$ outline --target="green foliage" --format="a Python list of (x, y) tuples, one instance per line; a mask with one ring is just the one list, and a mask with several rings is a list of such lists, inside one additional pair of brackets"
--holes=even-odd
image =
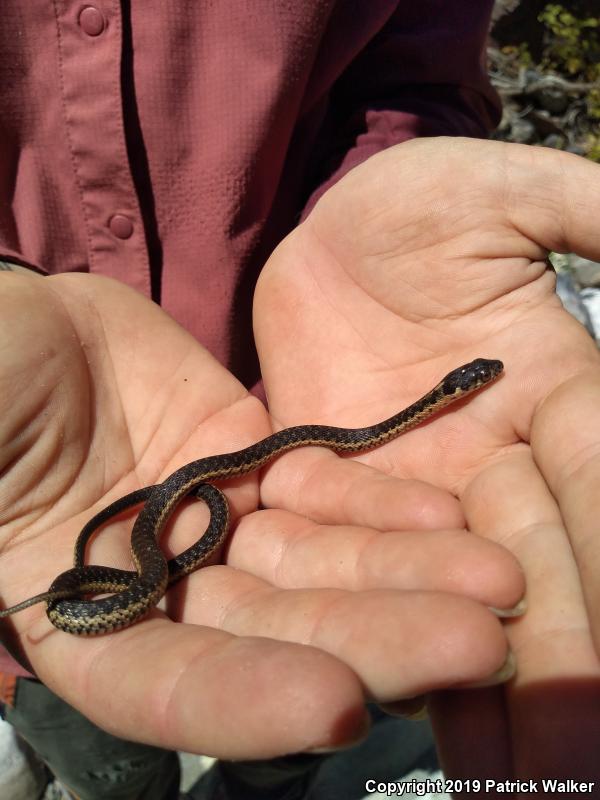
[(515, 57), (519, 66), (525, 68), (533, 67), (535, 63), (531, 54), (527, 42), (523, 42), (516, 45), (506, 45), (502, 47), (502, 52), (509, 56)]
[[(600, 89), (592, 89), (587, 96), (587, 113), (591, 120), (596, 120), (600, 123)], [(586, 157), (595, 162), (600, 163), (600, 134), (590, 134), (588, 138), (588, 147)]]
[[(513, 71), (530, 70), (535, 74), (551, 74), (563, 78), (566, 83), (566, 92), (572, 86), (571, 103), (577, 106), (577, 130), (573, 130), (574, 138), (585, 157), (593, 161), (600, 163), (600, 105), (600, 18), (579, 16), (558, 3), (548, 3), (537, 18), (543, 29), (541, 54), (533, 58), (527, 42), (514, 42), (502, 47), (502, 52), (508, 57), (507, 63), (512, 65)], [(570, 123), (564, 119), (565, 126)]]
[(537, 19), (546, 27), (542, 66), (583, 80), (592, 81), (600, 79), (600, 22), (596, 17), (579, 18), (559, 4), (551, 3), (546, 6)]
[(600, 164), (600, 136), (589, 136), (589, 148), (586, 154), (586, 158)]

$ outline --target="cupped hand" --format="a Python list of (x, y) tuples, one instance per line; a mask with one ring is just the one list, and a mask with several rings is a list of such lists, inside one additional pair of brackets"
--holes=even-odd
[[(488, 768), (500, 776), (560, 773), (597, 774), (598, 704), (600, 629), (600, 540), (596, 534), (600, 472), (600, 360), (596, 347), (581, 326), (564, 311), (554, 292), (554, 275), (545, 262), (549, 250), (570, 251), (600, 259), (596, 209), (600, 202), (600, 168), (575, 156), (554, 151), (492, 142), (443, 138), (408, 142), (379, 154), (352, 171), (324, 195), (304, 222), (277, 249), (262, 273), (255, 298), (255, 328), (270, 411), (278, 427), (312, 421), (354, 427), (381, 421), (423, 394), (449, 370), (476, 357), (497, 358), (505, 363), (505, 376), (467, 402), (350, 464), (316, 452), (304, 452), (272, 465), (261, 486), (262, 501), (333, 523), (358, 522), (384, 531), (401, 527), (419, 504), (409, 497), (408, 513), (399, 509), (395, 478), (427, 482), (459, 498), (471, 533), (506, 546), (517, 556), (526, 573), (528, 612), (506, 626), (519, 671), (505, 693), (483, 702), (480, 692), (450, 697), (445, 706), (453, 711), (437, 724), (448, 773), (479, 776)], [(391, 561), (383, 585), (394, 584), (400, 558)]]
[[(365, 540), (378, 534), (365, 528), (321, 530), (322, 538), (331, 540), (326, 564), (316, 547), (317, 525), (291, 560), (284, 554), (301, 527), (308, 534), (307, 520), (288, 512), (258, 511), (258, 476), (254, 474), (224, 485), (238, 528), (232, 536), (230, 564), (208, 566), (169, 590), (162, 609), (124, 631), (83, 639), (53, 629), (39, 604), (2, 621), (3, 640), (47, 685), (98, 724), (121, 737), (229, 758), (264, 757), (346, 743), (365, 733), (364, 695), (384, 700), (437, 687), (488, 679), (506, 658), (506, 644), (499, 622), (471, 600), (435, 592), (354, 591), (353, 562), (376, 577), (398, 553), (398, 541), (391, 537), (360, 559)], [(26, 276), (3, 272), (0, 278), (0, 585), (3, 608), (47, 589), (53, 578), (72, 564), (74, 539), (86, 520), (113, 500), (141, 486), (155, 484), (179, 466), (204, 455), (240, 449), (272, 432), (264, 407), (159, 308), (120, 283), (90, 275)], [(505, 591), (504, 571), (516, 568), (500, 549), (487, 543), (477, 546), (455, 531), (455, 545), (464, 551), (463, 560), (489, 574), (484, 600), (501, 605)], [(129, 539), (133, 514), (125, 514), (94, 537), (86, 562), (130, 568)], [(444, 561), (427, 570), (417, 541), (413, 560), (407, 559), (406, 583), (431, 589), (448, 588), (479, 596), (480, 589), (464, 571), (449, 577)], [(207, 518), (201, 503), (190, 502), (180, 513), (162, 543), (167, 556), (181, 551), (199, 537)], [(448, 623), (456, 616), (464, 620), (448, 654)], [(407, 645), (420, 635), (430, 644), (406, 658)], [(456, 514), (455, 500), (433, 489), (451, 511)], [(472, 630), (482, 631), (480, 647), (471, 647)]]

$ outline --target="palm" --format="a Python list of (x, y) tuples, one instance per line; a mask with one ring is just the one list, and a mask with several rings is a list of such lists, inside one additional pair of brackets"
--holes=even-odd
[[(327, 194), (309, 219), (284, 242), (263, 273), (257, 299), (256, 321), (271, 412), (282, 424), (308, 419), (358, 425), (376, 421), (418, 397), (453, 367), (478, 356), (503, 358), (507, 368), (502, 383), (468, 405), (457, 421), (452, 415), (368, 455), (368, 462), (459, 490), (481, 455), (528, 437), (533, 407), (561, 377), (595, 358), (594, 347), (573, 346), (585, 340), (581, 329), (564, 314), (554, 292), (553, 276), (545, 272), (544, 249), (514, 228), (501, 205), (500, 188), (484, 184), (479, 192), (469, 186), (473, 176), (463, 175), (464, 187), (458, 184), (454, 169), (436, 174), (429, 143), (415, 142), (408, 154), (402, 148), (380, 154), (379, 170), (386, 175), (400, 157), (404, 184), (410, 186), (410, 195), (402, 196), (394, 180), (382, 181), (372, 160)], [(530, 375), (536, 378), (525, 394), (517, 389)], [(557, 323), (564, 330), (559, 341), (554, 334)]]
[[(585, 513), (576, 501), (595, 476), (593, 430), (598, 412), (591, 400), (600, 386), (599, 354), (581, 327), (562, 310), (544, 260), (548, 249), (572, 249), (593, 256), (595, 191), (581, 201), (582, 187), (597, 185), (597, 168), (579, 159), (531, 149), (457, 140), (420, 140), (385, 152), (353, 171), (325, 195), (308, 218), (277, 250), (261, 276), (255, 307), (256, 330), (270, 408), (279, 425), (313, 420), (351, 426), (376, 422), (421, 395), (453, 367), (478, 356), (504, 360), (506, 376), (464, 406), (361, 459), (389, 474), (426, 481), (459, 496), (471, 530), (509, 546), (525, 566), (530, 602), (540, 602), (508, 630), (511, 643), (520, 660), (519, 690), (544, 674), (550, 659), (556, 675), (572, 675), (571, 659), (558, 657), (556, 635), (549, 642), (548, 632), (562, 626), (563, 654), (577, 641), (581, 659), (574, 671), (598, 673), (591, 635), (600, 646), (600, 619), (591, 612), (589, 621), (580, 595), (582, 582), (590, 610), (599, 608), (600, 579), (598, 551), (590, 559), (588, 543), (595, 524), (593, 509)], [(535, 748), (546, 747), (547, 727), (533, 714), (514, 731), (516, 763), (502, 764), (500, 771), (528, 774)], [(404, 510), (397, 507), (393, 483), (386, 495), (362, 493), (361, 522), (385, 529), (402, 526)], [(330, 518), (339, 521), (346, 485), (340, 476), (338, 506), (328, 497), (335, 480), (306, 482), (302, 503), (309, 511), (326, 504)], [(261, 490), (267, 503), (281, 503), (287, 468), (284, 461), (271, 471)], [(345, 470), (315, 454), (304, 457), (306, 475)], [(454, 765), (468, 772), (477, 743), (476, 733)], [(562, 579), (560, 590), (550, 595), (541, 578), (554, 568)], [(584, 430), (574, 424), (573, 410), (579, 406), (588, 419)], [(562, 175), (560, 202), (549, 192)], [(519, 717), (519, 702), (509, 693), (514, 719)], [(567, 625), (563, 617), (565, 596), (571, 611)], [(505, 722), (497, 721), (496, 730), (509, 735)], [(568, 216), (572, 207), (580, 208), (577, 217)], [(561, 524), (567, 522), (570, 545)], [(450, 742), (461, 741), (451, 729)], [(399, 524), (390, 519), (391, 504)]]
[[(323, 552), (312, 554), (310, 540), (323, 539), (318, 525), (308, 532), (306, 518), (280, 512), (252, 512), (259, 498), (256, 474), (226, 486), (236, 524), (225, 564), (197, 571), (167, 594), (168, 617), (158, 610), (140, 624), (105, 637), (82, 639), (52, 629), (39, 605), (2, 622), (4, 639), (47, 684), (97, 723), (126, 738), (227, 757), (266, 757), (345, 741), (363, 727), (364, 691), (384, 701), (423, 689), (478, 679), (491, 673), (505, 657), (505, 641), (497, 621), (472, 600), (387, 591), (352, 592), (352, 572), (340, 573), (339, 560), (351, 567), (369, 529), (329, 528), (329, 565), (323, 568)], [(70, 565), (76, 534), (97, 509), (140, 486), (152, 484), (179, 466), (202, 455), (239, 449), (271, 432), (265, 408), (155, 305), (117, 283), (85, 274), (38, 278), (3, 273), (0, 288), (2, 407), (0, 415), (1, 505), (0, 584), (5, 607), (47, 588), (52, 578)], [(462, 542), (461, 557), (487, 568), (487, 581), (447, 577), (447, 561), (428, 571), (428, 588), (445, 589), (449, 580), (466, 594), (500, 604), (520, 590), (519, 576), (497, 547), (471, 547), (457, 531), (455, 541)], [(398, 644), (369, 625), (375, 613), (389, 629), (394, 618), (405, 617), (408, 623), (397, 631), (399, 639), (413, 637), (411, 620), (416, 614), (428, 640), (444, 649), (449, 621), (456, 619), (458, 646), (443, 658), (432, 657), (431, 646), (406, 661)], [(116, 521), (91, 544), (89, 561), (128, 567), (131, 518)], [(182, 511), (163, 544), (167, 552), (180, 552), (202, 531), (202, 508), (196, 503)], [(398, 550), (398, 540), (388, 537), (370, 566), (375, 587), (383, 564)], [(289, 560), (289, 543), (300, 529), (305, 550)], [(466, 650), (464, 631), (476, 631), (482, 646)], [(419, 542), (412, 568), (425, 559)], [(339, 638), (340, 618), (351, 635)], [(508, 583), (499, 572), (513, 571)], [(364, 646), (376, 659), (364, 659)]]
[[(16, 474), (7, 474), (7, 489), (21, 513), (3, 525), (3, 539), (16, 546), (23, 538), (45, 541), (51, 562), (41, 565), (30, 588), (39, 580), (42, 588), (55, 573), (70, 563), (75, 535), (91, 514), (122, 494), (153, 483), (180, 464), (217, 446), (243, 446), (268, 432), (268, 423), (258, 403), (165, 315), (151, 304), (112, 282), (72, 276), (46, 282), (30, 280), (33, 297), (28, 298), (38, 311), (34, 328), (31, 315), (14, 305), (12, 320), (5, 315), (5, 342), (20, 342), (19, 361), (24, 366), (18, 382), (8, 381), (2, 396), (7, 408), (12, 408), (17, 424), (35, 411), (34, 425), (38, 450), (33, 459), (26, 442), (19, 454), (36, 477), (36, 492)], [(92, 546), (94, 557), (129, 562), (127, 536), (116, 534), (108, 545), (102, 536)], [(255, 505), (256, 486), (245, 484), (245, 510)]]

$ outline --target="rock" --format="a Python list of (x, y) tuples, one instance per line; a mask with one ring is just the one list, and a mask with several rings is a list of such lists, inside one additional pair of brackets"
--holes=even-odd
[(556, 291), (565, 309), (583, 325), (594, 338), (596, 329), (592, 321), (587, 305), (583, 302), (578, 289), (570, 273), (565, 271), (557, 273)]
[(577, 281), (582, 287), (600, 287), (600, 263), (574, 255), (569, 255), (569, 266), (574, 273)]

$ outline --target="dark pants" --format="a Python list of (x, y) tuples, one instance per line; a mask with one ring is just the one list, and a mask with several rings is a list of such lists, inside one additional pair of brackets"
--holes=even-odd
[(65, 787), (81, 800), (175, 800), (179, 797), (180, 768), (177, 754), (146, 745), (134, 743), (117, 738), (103, 731), (36, 680), (18, 678), (14, 694), (14, 705), (3, 704), (3, 716), (42, 759)]

